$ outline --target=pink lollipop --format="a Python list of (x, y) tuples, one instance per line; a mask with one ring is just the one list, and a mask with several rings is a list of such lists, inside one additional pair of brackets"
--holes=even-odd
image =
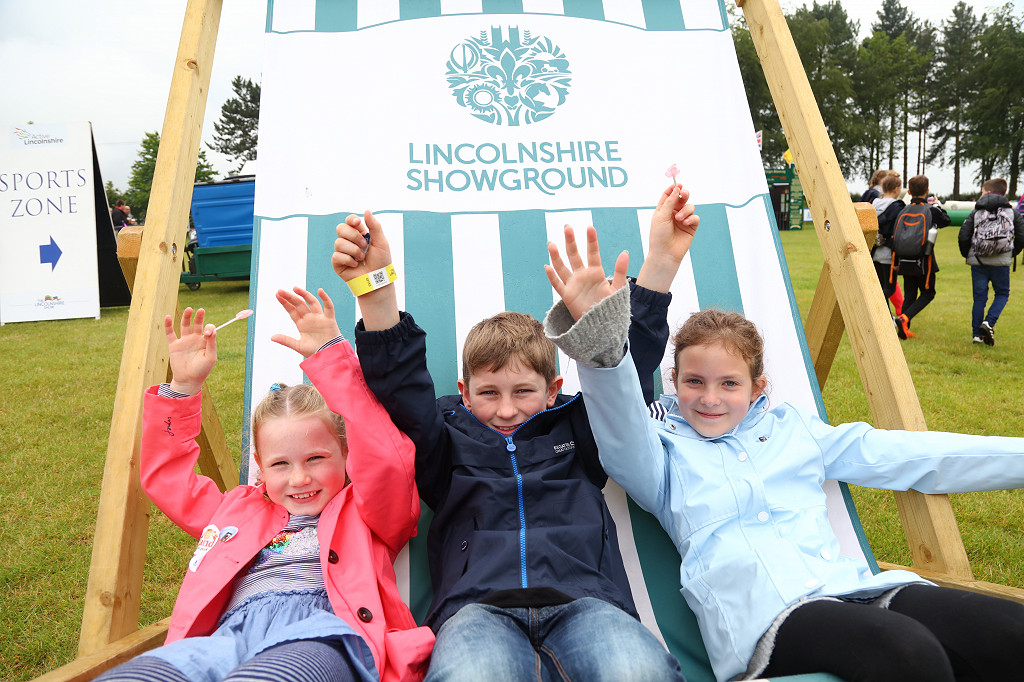
[(247, 309), (239, 312), (230, 320), (216, 327), (215, 331), (225, 327), (235, 321), (247, 318), (253, 314), (253, 310)]
[(665, 172), (665, 176), (673, 179), (674, 184), (678, 184), (676, 180), (676, 176), (678, 175), (679, 171), (676, 164), (672, 164)]

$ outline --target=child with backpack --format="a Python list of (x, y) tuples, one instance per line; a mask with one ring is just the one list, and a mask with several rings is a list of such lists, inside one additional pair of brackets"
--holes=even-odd
[(764, 370), (765, 343), (755, 325), (740, 314), (711, 309), (693, 314), (674, 336), (673, 396), (661, 396), (662, 419), (650, 418), (628, 348), (629, 300), (625, 285), (625, 263), (617, 262), (611, 282), (604, 275), (595, 231), (588, 230), (588, 266), (566, 236), (567, 265), (551, 243), (548, 277), (561, 300), (546, 316), (545, 333), (579, 365), (579, 377), (588, 400), (588, 415), (604, 468), (640, 506), (657, 517), (681, 555), (681, 590), (696, 619), (718, 681), (826, 672), (849, 682), (884, 680), (942, 682), (1015, 679), (1024, 667), (1024, 606), (1014, 601), (934, 585), (906, 569), (873, 573), (864, 560), (841, 555), (839, 541), (829, 523), (823, 481), (831, 478), (879, 488), (940, 493), (1024, 487), (1024, 438), (875, 429), (863, 422), (828, 426), (817, 415), (787, 403), (769, 407)]
[(899, 214), (906, 205), (899, 197), (902, 191), (902, 179), (898, 173), (891, 171), (881, 180), (882, 195), (874, 199), (871, 203), (876, 212), (878, 224), (878, 229), (874, 245), (870, 251), (884, 297), (893, 304), (895, 316), (901, 315), (904, 302), (903, 294), (897, 282), (889, 278), (892, 259), (892, 240), (894, 227)]
[(893, 319), (900, 339), (916, 336), (910, 330), (911, 320), (935, 298), (935, 275), (939, 269), (933, 251), (938, 229), (949, 225), (951, 221), (945, 210), (928, 202), (929, 179), (922, 174), (908, 180), (907, 187), (912, 200), (900, 213), (894, 226), (892, 247), (893, 253), (889, 276), (890, 282), (894, 283), (898, 274), (903, 276), (904, 303), (902, 313)]
[[(1002, 177), (985, 181), (982, 187), (982, 195), (961, 227), (958, 238), (960, 251), (971, 268), (973, 291), (972, 324), (972, 339), (975, 344), (994, 345), (994, 327), (1008, 300), (1010, 289), (1010, 262), (1024, 247), (1024, 217), (1006, 200), (1007, 182)], [(992, 304), (985, 313), (990, 283), (994, 293)]]

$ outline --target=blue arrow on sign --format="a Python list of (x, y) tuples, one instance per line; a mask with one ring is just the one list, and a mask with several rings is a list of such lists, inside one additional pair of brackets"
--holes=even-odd
[(62, 252), (55, 242), (51, 235), (49, 244), (44, 244), (39, 246), (40, 260), (40, 264), (51, 263), (51, 272), (54, 270), (56, 265), (62, 254)]

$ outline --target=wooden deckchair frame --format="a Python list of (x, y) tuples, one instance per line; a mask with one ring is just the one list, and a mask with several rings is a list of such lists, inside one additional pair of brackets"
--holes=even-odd
[[(144, 234), (126, 227), (118, 237), (118, 254), (133, 292), (113, 412), (78, 653), (74, 661), (38, 679), (50, 682), (87, 679), (163, 642), (169, 618), (141, 630), (137, 629), (150, 503), (140, 488), (138, 467), (143, 392), (166, 375), (168, 360), (162, 325), (165, 314), (175, 311), (185, 232), (223, 0), (188, 0), (162, 132)], [(909, 371), (882, 297), (863, 234), (877, 227), (873, 210), (855, 210), (778, 0), (736, 0), (743, 11), (796, 164), (824, 255), (824, 265), (804, 329), (820, 386), (824, 386), (844, 329), (848, 332), (876, 427), (924, 431), (925, 422)], [(938, 583), (1024, 601), (1024, 590), (974, 580), (948, 497), (910, 492), (894, 494), (911, 551), (914, 571)], [(204, 389), (201, 470), (225, 488), (237, 484), (238, 475), (208, 391)]]

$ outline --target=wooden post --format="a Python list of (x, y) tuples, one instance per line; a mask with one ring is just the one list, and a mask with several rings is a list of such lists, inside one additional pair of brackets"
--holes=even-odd
[(167, 364), (166, 344), (162, 327), (164, 315), (174, 311), (188, 214), (222, 4), (222, 0), (188, 0), (161, 137), (130, 311), (116, 392), (79, 645), (80, 657), (137, 630), (150, 503), (140, 489), (138, 462), (143, 391), (164, 378)]
[[(213, 480), (223, 492), (239, 484), (239, 470), (235, 457), (229, 450), (210, 387), (204, 383), (202, 394), (202, 414), (201, 431), (196, 440), (200, 447), (198, 463), (200, 472)], [(142, 228), (135, 226), (127, 226), (120, 231), (117, 238), (117, 257), (130, 289), (134, 290), (135, 278), (141, 246)], [(173, 314), (176, 331), (180, 325), (181, 311), (180, 306), (176, 305)], [(169, 382), (171, 377), (168, 369), (167, 377)]]
[[(886, 305), (879, 293), (877, 278), (840, 168), (778, 0), (737, 0), (744, 14), (809, 202), (817, 234), (823, 250), (828, 278), (849, 334), (875, 424), (880, 428), (915, 430), (926, 429), (920, 405)], [(966, 580), (973, 577), (948, 497), (908, 492), (895, 495), (915, 566)]]

